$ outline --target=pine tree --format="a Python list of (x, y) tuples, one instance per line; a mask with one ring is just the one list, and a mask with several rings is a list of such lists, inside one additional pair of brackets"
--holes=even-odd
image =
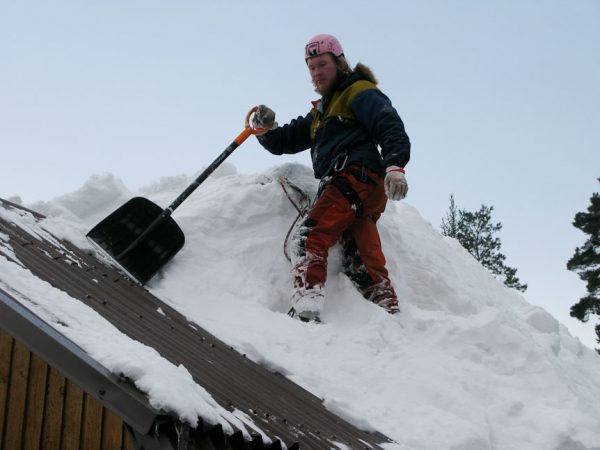
[(458, 233), (458, 225), (459, 221), (460, 213), (455, 204), (454, 197), (452, 193), (450, 196), (450, 206), (445, 219), (442, 219), (441, 229), (443, 235), (451, 237), (456, 238)]
[(494, 235), (501, 230), (502, 226), (500, 223), (494, 224), (491, 221), (491, 214), (494, 208), (482, 205), (478, 212), (461, 211), (457, 237), (459, 241), (472, 255), (495, 275), (501, 274), (505, 256), (499, 252), (501, 244), (499, 238)]
[[(576, 248), (575, 253), (567, 263), (567, 269), (576, 272), (582, 280), (586, 282), (587, 292), (589, 294), (578, 300), (580, 301), (571, 307), (570, 315), (578, 319), (583, 322), (587, 322), (591, 313), (600, 317), (600, 194), (594, 193), (590, 200), (590, 205), (586, 212), (580, 212), (576, 214), (572, 225), (579, 229), (589, 236), (588, 240), (580, 247)], [(600, 343), (600, 323), (595, 328), (598, 343)], [(596, 350), (600, 353), (600, 349)]]
[(496, 235), (502, 228), (502, 223), (492, 223), (493, 207), (482, 205), (477, 212), (470, 212), (456, 207), (453, 194), (450, 198), (450, 206), (445, 219), (442, 219), (441, 229), (443, 235), (456, 238), (465, 249), (497, 278), (507, 286), (523, 292), (527, 290), (527, 284), (522, 284), (516, 275), (517, 269), (512, 268), (505, 265), (506, 256), (500, 253), (501, 241)]

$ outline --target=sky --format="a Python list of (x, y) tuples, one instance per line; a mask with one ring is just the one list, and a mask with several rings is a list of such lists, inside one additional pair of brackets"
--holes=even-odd
[[(365, 300), (341, 271), (342, 257), (339, 245), (330, 254), (321, 324), (305, 323), (288, 317), (292, 281), (291, 264), (283, 254), (283, 238), (297, 214), (278, 182), (281, 175), (312, 194), (318, 189), (308, 166), (287, 163), (257, 174), (239, 174), (226, 162), (172, 215), (186, 235), (186, 245), (144, 286), (152, 294), (221, 341), (271, 371), (282, 375), (322, 399), (324, 407), (363, 430), (378, 430), (397, 443), (381, 445), (386, 450), (567, 450), (598, 450), (600, 430), (600, 358), (541, 307), (529, 304), (515, 291), (498, 282), (454, 240), (442, 237), (408, 202), (393, 203), (378, 222), (383, 244), (400, 257), (388, 261), (389, 276), (398, 293), (401, 313), (393, 315)], [(0, 230), (0, 286), (115, 374), (123, 374), (145, 393), (154, 407), (178, 413), (182, 419), (195, 425), (198, 414), (224, 426), (225, 432), (246, 418), (249, 427), (258, 415), (217, 405), (193, 367), (166, 361), (156, 350), (126, 336), (101, 317), (103, 306), (96, 311), (42, 280), (18, 263), (20, 259), (3, 226)], [(15, 209), (0, 208), (0, 218), (51, 244), (61, 246), (55, 238), (67, 239), (86, 252), (95, 252), (83, 234), (97, 222), (93, 201), (105, 216), (132, 193), (115, 176), (96, 176), (77, 191), (37, 205), (50, 218), (38, 221), (31, 215)], [(191, 181), (192, 177), (173, 177), (158, 181), (141, 193), (156, 204), (163, 204)], [(114, 277), (103, 277), (69, 249), (54, 248), (66, 258), (49, 262), (88, 272), (101, 288), (114, 284)], [(324, 444), (331, 434), (320, 429), (323, 445), (310, 447), (349, 450), (360, 446)], [(169, 320), (170, 308), (156, 307), (156, 319)], [(307, 423), (302, 429), (308, 436), (316, 434)], [(258, 419), (253, 426), (268, 429)], [(109, 307), (120, 299), (107, 298)], [(127, 261), (127, 269), (141, 262)], [(268, 411), (277, 418), (283, 411)]]
[[(331, 33), (339, 37), (351, 66), (359, 61), (371, 67), (404, 121), (413, 145), (407, 176), (410, 191), (406, 200), (437, 228), (446, 212), (451, 193), (461, 209), (476, 210), (483, 204), (494, 207), (493, 219), (504, 224), (500, 235), (507, 265), (518, 269), (517, 276), (529, 286), (526, 299), (547, 309), (588, 345), (594, 346), (593, 322), (581, 324), (568, 316), (569, 307), (585, 294), (585, 283), (564, 266), (586, 236), (571, 225), (575, 213), (586, 209), (593, 192), (599, 191), (600, 161), (600, 3), (596, 1), (374, 1), (367, 6), (359, 1), (248, 2), (64, 1), (6, 1), (0, 3), (0, 197), (19, 198), (26, 204), (77, 190), (92, 174), (112, 173), (134, 190), (165, 176), (196, 173), (212, 162), (242, 129), (246, 110), (261, 102), (275, 109), (280, 124), (309, 111), (310, 101), (316, 99), (303, 58), (304, 43), (314, 34)], [(228, 159), (242, 173), (255, 173), (287, 161), (310, 163), (308, 154), (280, 158), (266, 153), (252, 137)]]

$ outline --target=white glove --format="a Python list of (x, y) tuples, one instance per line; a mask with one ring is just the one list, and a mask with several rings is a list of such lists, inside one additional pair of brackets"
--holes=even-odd
[(252, 127), (256, 129), (267, 129), (267, 131), (276, 127), (277, 125), (275, 121), (275, 112), (267, 106), (263, 105), (259, 105), (257, 111), (253, 114), (252, 119)]
[(408, 191), (408, 185), (404, 173), (404, 169), (398, 166), (388, 166), (386, 170), (386, 175), (384, 180), (385, 192), (389, 199), (395, 201), (405, 198)]

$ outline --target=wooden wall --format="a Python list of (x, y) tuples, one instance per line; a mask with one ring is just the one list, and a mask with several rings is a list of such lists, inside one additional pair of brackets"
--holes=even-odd
[(0, 329), (0, 450), (134, 450), (122, 421), (118, 416), (103, 407), (100, 403), (35, 355), (5, 332)]

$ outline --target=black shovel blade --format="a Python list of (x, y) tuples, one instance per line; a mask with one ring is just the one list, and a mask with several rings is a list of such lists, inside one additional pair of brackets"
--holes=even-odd
[(121, 255), (162, 213), (163, 209), (147, 199), (140, 197), (135, 197), (124, 204), (100, 222), (87, 234), (87, 238), (102, 249), (105, 253), (139, 283), (144, 284), (149, 280), (183, 247), (185, 240), (183, 232), (170, 216), (163, 217), (160, 223), (146, 236), (129, 251)]

